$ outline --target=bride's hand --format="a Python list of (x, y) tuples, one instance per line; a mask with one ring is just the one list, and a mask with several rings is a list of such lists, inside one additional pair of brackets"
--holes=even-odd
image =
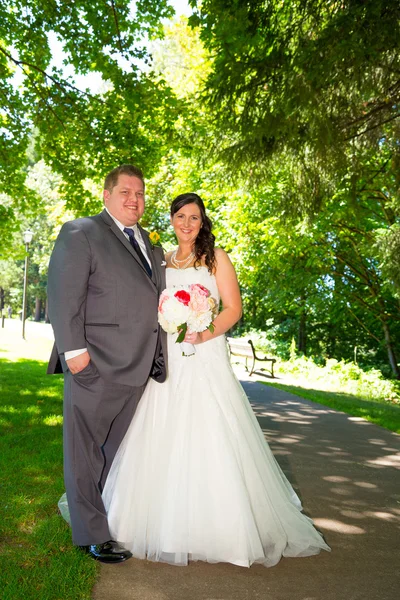
[(201, 343), (201, 336), (199, 333), (195, 332), (190, 332), (188, 331), (185, 336), (184, 341), (188, 343), (190, 343), (194, 345)]

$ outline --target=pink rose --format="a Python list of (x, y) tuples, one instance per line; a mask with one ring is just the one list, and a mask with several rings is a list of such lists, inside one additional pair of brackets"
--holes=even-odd
[(200, 284), (192, 284), (190, 287), (191, 291), (202, 296), (208, 297), (210, 294), (209, 290)]
[(205, 312), (209, 310), (209, 306), (208, 301), (206, 296), (198, 293), (192, 293), (192, 296), (189, 307), (194, 312)]

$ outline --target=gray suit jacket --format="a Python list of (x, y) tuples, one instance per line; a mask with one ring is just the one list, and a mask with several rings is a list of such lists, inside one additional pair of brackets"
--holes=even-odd
[(166, 377), (166, 358), (167, 354), (166, 334), (158, 327), (157, 312), (159, 294), (165, 287), (165, 275), (164, 256), (161, 248), (151, 246), (147, 232), (140, 228), (151, 262), (153, 278), (149, 277), (136, 252), (105, 210), (101, 214), (64, 223), (57, 240), (49, 263), (48, 284), (49, 317), (55, 333), (55, 345), (48, 369), (49, 373), (57, 372), (57, 355), (68, 351), (87, 347), (92, 360), (100, 375), (106, 380), (132, 386), (142, 386), (150, 375), (162, 383)]

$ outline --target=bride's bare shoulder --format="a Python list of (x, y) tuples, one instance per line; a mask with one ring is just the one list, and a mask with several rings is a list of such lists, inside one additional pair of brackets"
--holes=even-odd
[(227, 252), (221, 248), (215, 248), (215, 264), (214, 273), (218, 280), (225, 278), (231, 279), (236, 277), (235, 270), (230, 258)]
[(217, 259), (222, 256), (228, 256), (226, 251), (219, 247), (217, 247), (214, 249), (215, 255)]
[(215, 255), (216, 264), (218, 267), (218, 264), (226, 264), (226, 262), (230, 262), (230, 259), (226, 251), (221, 248), (218, 247), (214, 249)]
[[(230, 262), (230, 261), (226, 252), (221, 248), (215, 248), (214, 251), (214, 255), (215, 259), (213, 269), (213, 274), (216, 275), (218, 268), (219, 267), (224, 265), (227, 261)], [(202, 266), (206, 266), (205, 255), (202, 260)]]

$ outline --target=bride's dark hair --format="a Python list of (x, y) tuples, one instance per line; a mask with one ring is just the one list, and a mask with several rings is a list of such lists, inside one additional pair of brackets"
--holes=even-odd
[(194, 244), (194, 252), (195, 256), (194, 267), (201, 265), (202, 257), (204, 256), (206, 265), (210, 273), (213, 272), (215, 265), (215, 249), (214, 251), (215, 237), (211, 231), (212, 229), (212, 222), (206, 214), (205, 206), (200, 196), (194, 193), (185, 193), (176, 197), (172, 203), (170, 213), (172, 217), (182, 208), (186, 205), (194, 203), (199, 207), (201, 218), (201, 227)]

